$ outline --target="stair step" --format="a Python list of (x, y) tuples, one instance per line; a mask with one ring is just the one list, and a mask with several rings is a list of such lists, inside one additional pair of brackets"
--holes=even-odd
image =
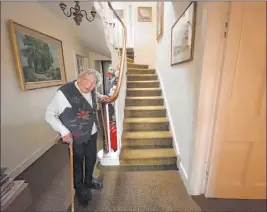
[(127, 57), (127, 62), (132, 63), (134, 63), (134, 60), (130, 58)]
[(129, 106), (131, 107), (125, 107), (125, 110), (132, 111), (148, 111), (146, 110), (153, 111), (162, 110), (166, 110), (164, 106), (131, 106), (133, 107)]
[(144, 69), (148, 69), (149, 66), (144, 64), (140, 64), (130, 63), (127, 62), (127, 68), (135, 68)]
[(134, 56), (134, 52), (127, 52), (126, 55), (127, 53), (127, 57)]
[[(177, 166), (175, 165), (166, 165), (162, 166), (148, 165), (136, 165), (124, 164), (120, 163), (120, 171), (126, 171), (124, 172), (135, 171), (159, 171), (168, 170), (178, 170)], [(110, 171), (117, 170), (117, 167), (115, 166), (104, 166), (106, 167), (101, 167), (105, 170)]]
[(124, 123), (164, 123), (168, 122), (168, 119), (165, 117), (161, 117), (163, 118), (128, 118), (124, 120)]
[(126, 106), (157, 106), (162, 106), (164, 103), (163, 97), (159, 96), (146, 96), (142, 97), (126, 97)]
[(166, 117), (166, 110), (164, 106), (135, 106), (131, 107), (131, 106), (129, 107), (125, 107), (125, 116), (126, 118), (133, 117), (131, 118), (138, 117), (142, 117), (146, 118), (151, 117)]
[(156, 81), (158, 78), (156, 74), (141, 74), (143, 75), (137, 74), (128, 74), (127, 76), (127, 80), (130, 81), (152, 81), (152, 80)]
[(136, 74), (140, 75), (145, 74), (155, 74), (155, 69), (147, 69), (133, 68), (127, 68), (128, 72), (126, 73), (131, 74)]
[(161, 139), (166, 138), (171, 138), (172, 140), (172, 136), (170, 132), (170, 131), (152, 131), (148, 132), (127, 132), (123, 133), (123, 138), (126, 139), (157, 139), (157, 138)]
[(167, 118), (162, 117), (160, 118), (126, 118), (124, 121), (124, 130), (127, 131), (164, 131), (169, 130), (169, 122)]
[(160, 85), (158, 80), (152, 80), (148, 81), (127, 81), (127, 88), (158, 88)]
[(134, 55), (128, 55), (127, 53), (127, 57), (133, 60), (134, 60)]
[[(137, 149), (142, 148), (172, 148), (172, 143), (173, 141), (171, 137), (164, 137), (160, 138), (145, 138), (141, 139), (137, 138), (127, 138), (123, 139), (123, 148), (133, 148)], [(129, 133), (129, 132), (125, 132), (125, 133)], [(135, 133), (133, 132), (131, 132), (131, 133)]]
[(128, 88), (127, 91), (127, 96), (161, 96), (162, 94), (162, 90), (159, 88)]
[(153, 159), (160, 158), (176, 158), (176, 155), (173, 149), (171, 148), (164, 148), (160, 149), (154, 149), (134, 150), (134, 149), (122, 151), (120, 156), (121, 156), (122, 159), (148, 159), (155, 158)]
[(170, 131), (156, 131), (142, 132), (138, 131), (140, 132), (124, 132), (123, 135), (123, 148), (135, 148), (133, 147), (143, 148), (149, 146), (152, 148), (155, 148), (160, 146), (163, 147), (172, 147), (172, 142), (173, 140)]
[(121, 164), (126, 165), (172, 165), (176, 164), (176, 155), (173, 149), (174, 148), (164, 148), (160, 149), (123, 149), (121, 152), (120, 156), (121, 160)]

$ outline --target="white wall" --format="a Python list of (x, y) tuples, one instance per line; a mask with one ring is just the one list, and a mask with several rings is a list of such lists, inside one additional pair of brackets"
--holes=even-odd
[(157, 45), (156, 52), (156, 66), (160, 79), (168, 112), (175, 144), (181, 160), (180, 167), (180, 171), (185, 181), (186, 187), (190, 168), (190, 163), (193, 152), (193, 144), (195, 133), (196, 115), (196, 111), (198, 99), (201, 73), (201, 68), (203, 49), (203, 43), (204, 36), (202, 36), (202, 10), (201, 10), (203, 3), (198, 3), (197, 12), (195, 38), (194, 57), (193, 61), (178, 65), (170, 66), (171, 48), (171, 28), (177, 19), (189, 4), (189, 2), (164, 2), (164, 27), (163, 36)]
[[(125, 25), (127, 29), (127, 47), (133, 47), (132, 36), (132, 23), (131, 10), (130, 12), (132, 2), (112, 2), (112, 5), (115, 10), (123, 10), (123, 16), (122, 20)], [(123, 36), (121, 23), (115, 18), (114, 17), (115, 29), (114, 27), (115, 32), (115, 36), (116, 42), (121, 49), (122, 46)]]
[[(123, 9), (124, 13), (124, 17), (123, 20), (127, 28), (128, 35), (127, 36), (128, 38), (127, 47), (134, 47), (135, 62), (141, 64), (148, 64), (151, 68), (155, 68), (156, 50), (156, 2), (130, 2), (132, 3), (124, 2), (113, 2), (112, 4), (115, 9)], [(138, 6), (148, 7), (152, 7), (152, 22), (138, 22)], [(122, 40), (121, 34), (122, 36), (120, 26), (118, 30), (118, 34), (120, 45)], [(130, 10), (131, 7), (131, 12)]]
[[(148, 64), (150, 68), (155, 68), (156, 52), (156, 2), (133, 2), (132, 5), (132, 9), (134, 32), (134, 46), (135, 62), (137, 63), (144, 64)], [(139, 6), (148, 7), (152, 7), (152, 22), (138, 22), (138, 8)]]
[(95, 61), (98, 61), (111, 60), (111, 58), (92, 52), (90, 52), (88, 53), (89, 61), (89, 68), (94, 69), (95, 69)]
[[(55, 15), (38, 3), (30, 2), (2, 2), (1, 11), (1, 102), (1, 166), (9, 168), (13, 176), (17, 175), (26, 168), (52, 145), (57, 134), (52, 129), (44, 120), (45, 110), (58, 87), (53, 87), (34, 90), (24, 91), (20, 89), (18, 77), (15, 67), (14, 58), (11, 49), (10, 35), (8, 31), (7, 22), (10, 19), (21, 24), (59, 39), (63, 42), (63, 52), (67, 76), (67, 80), (70, 81), (74, 79), (76, 70), (74, 52), (87, 56), (88, 54), (86, 50), (72, 34), (63, 21), (56, 18)], [(34, 17), (24, 11), (34, 11)]]

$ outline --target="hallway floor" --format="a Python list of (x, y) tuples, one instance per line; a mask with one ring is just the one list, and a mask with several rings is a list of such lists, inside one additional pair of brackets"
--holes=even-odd
[[(178, 171), (173, 170), (165, 171), (129, 171), (119, 168), (105, 169), (101, 168), (96, 171), (96, 175), (100, 178), (104, 180), (104, 186), (103, 190), (93, 190), (93, 199), (87, 208), (82, 210), (79, 207), (75, 212), (82, 211), (86, 212), (93, 211), (112, 211), (116, 212), (129, 211), (163, 211), (196, 212), (200, 211), (229, 212), (246, 211), (261, 212), (266, 211), (265, 201), (252, 201), (226, 200), (222, 206), (222, 200), (209, 200), (205, 202), (205, 198), (201, 197), (194, 197), (188, 196), (185, 188), (179, 175)], [(29, 183), (33, 198), (33, 204), (26, 210), (30, 212), (43, 211), (63, 212), (70, 211), (70, 195), (69, 170), (68, 151), (65, 145), (59, 144), (53, 147), (17, 178), (24, 179)]]

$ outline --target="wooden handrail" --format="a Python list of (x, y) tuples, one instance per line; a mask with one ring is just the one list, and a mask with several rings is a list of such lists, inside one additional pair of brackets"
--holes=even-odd
[(119, 21), (121, 24), (123, 28), (123, 46), (121, 59), (120, 61), (119, 74), (116, 85), (116, 88), (112, 96), (102, 101), (101, 103), (108, 103), (116, 101), (116, 100), (118, 97), (121, 85), (125, 62), (124, 62), (126, 58), (126, 47), (127, 33), (127, 29), (125, 25), (121, 19), (112, 6), (110, 2), (108, 2), (108, 4), (109, 8), (113, 11), (114, 15)]
[(123, 30), (123, 41), (122, 52), (120, 61), (119, 72), (115, 90), (112, 96), (108, 98), (101, 100), (100, 111), (102, 119), (102, 123), (105, 137), (105, 152), (109, 151), (108, 150), (107, 148), (108, 146), (107, 142), (108, 138), (108, 133), (106, 125), (106, 120), (104, 114), (104, 105), (108, 103), (115, 102), (118, 97), (120, 90), (123, 77), (124, 70), (125, 66), (126, 56), (126, 47), (127, 33), (127, 29), (125, 25), (121, 19), (112, 6), (110, 2), (108, 2), (108, 5), (109, 7), (112, 11), (115, 17), (118, 19), (122, 26)]

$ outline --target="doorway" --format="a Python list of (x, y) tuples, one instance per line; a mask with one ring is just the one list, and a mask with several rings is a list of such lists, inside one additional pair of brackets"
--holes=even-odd
[(212, 146), (209, 163), (210, 167), (207, 180), (205, 193), (206, 197), (221, 198), (246, 199), (266, 199), (266, 2), (231, 2), (229, 17), (227, 24), (228, 29), (226, 33), (226, 46), (224, 54), (220, 87), (218, 91), (218, 98), (214, 120), (214, 130), (212, 134), (211, 145)]

